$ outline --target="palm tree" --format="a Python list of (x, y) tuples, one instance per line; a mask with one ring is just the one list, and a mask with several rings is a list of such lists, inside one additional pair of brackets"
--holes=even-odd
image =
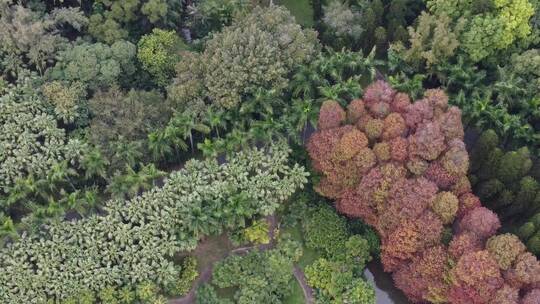
[(291, 111), (288, 115), (291, 121), (292, 126), (295, 132), (302, 134), (301, 138), (301, 142), (304, 143), (307, 129), (310, 124), (314, 126), (317, 124), (318, 114), (318, 110), (317, 110), (313, 100), (309, 99), (304, 100), (293, 100)]
[(274, 107), (283, 103), (280, 97), (281, 91), (276, 89), (272, 89), (258, 88), (253, 94), (248, 102), (243, 102), (240, 108), (239, 114), (244, 116), (251, 113), (258, 114), (274, 114)]
[(67, 210), (73, 210), (77, 211), (80, 215), (84, 214), (85, 206), (85, 202), (86, 202), (80, 190), (77, 190), (71, 193), (70, 193), (66, 196), (65, 196), (61, 199), (61, 203), (66, 206), (67, 206)]
[(169, 157), (173, 153), (174, 149), (171, 147), (170, 142), (165, 131), (166, 130), (156, 130), (148, 135), (148, 148), (151, 154), (151, 156), (154, 161), (158, 161), (165, 158)]
[(181, 113), (183, 114), (178, 114), (173, 117), (170, 122), (168, 127), (171, 126), (174, 130), (175, 135), (181, 135), (183, 139), (189, 138), (192, 151), (193, 153), (194, 151), (193, 131), (197, 131), (206, 134), (210, 133), (210, 128), (202, 123), (196, 121), (193, 115), (185, 113)]
[(139, 141), (130, 141), (126, 140), (121, 136), (112, 146), (114, 154), (114, 158), (123, 162), (132, 167), (136, 165), (143, 157), (142, 147), (142, 143)]
[(219, 132), (220, 128), (226, 129), (226, 121), (224, 113), (224, 111), (218, 110), (213, 109), (215, 108), (209, 107), (208, 109), (205, 117), (205, 121), (211, 129), (215, 130), (217, 137), (220, 138), (220, 134)]
[(84, 206), (86, 210), (84, 211), (91, 211), (96, 209), (98, 205), (99, 200), (98, 196), (98, 192), (97, 188), (93, 187), (95, 188), (89, 188), (85, 189), (82, 195), (85, 203)]
[(250, 217), (254, 214), (251, 214), (250, 210), (254, 210), (249, 205), (253, 202), (249, 197), (246, 192), (243, 191), (230, 197), (226, 203), (222, 208), (223, 212), (223, 216), (225, 226), (229, 228), (237, 227), (241, 227), (245, 226), (245, 219)]
[(245, 147), (249, 139), (248, 134), (237, 129), (232, 129), (234, 130), (227, 134), (227, 137), (225, 141), (225, 149), (228, 154), (230, 154), (234, 152), (239, 150), (240, 148)]
[(152, 186), (156, 186), (156, 182), (157, 180), (165, 175), (165, 172), (158, 170), (154, 164), (150, 163), (151, 164), (143, 165), (137, 174), (141, 177), (141, 181), (140, 188), (147, 190), (151, 188)]
[(129, 184), (127, 182), (125, 175), (123, 175), (118, 172), (115, 173), (115, 174), (110, 180), (107, 187), (107, 192), (111, 193), (113, 197), (120, 198), (125, 198), (126, 194), (129, 192), (130, 188)]
[(258, 121), (253, 121), (251, 126), (249, 132), (255, 140), (261, 141), (265, 143), (269, 143), (274, 139), (282, 137), (282, 133), (281, 132), (284, 128), (284, 123), (279, 120), (275, 119), (271, 116), (267, 116), (264, 120)]
[(322, 79), (320, 76), (321, 74), (316, 71), (310, 66), (303, 65), (298, 68), (298, 71), (294, 74), (290, 85), (292, 89), (293, 96), (298, 97), (311, 98), (315, 97), (316, 92), (316, 88), (322, 84)]
[(10, 216), (6, 216), (2, 213), (0, 213), (0, 240), (4, 239), (6, 237), (14, 238), (18, 237), (18, 234), (15, 225), (12, 220)]
[(173, 148), (177, 155), (178, 156), (180, 150), (185, 151), (187, 151), (188, 147), (186, 143), (183, 138), (183, 135), (181, 131), (177, 126), (171, 125), (169, 124), (165, 129), (163, 133), (163, 138), (165, 141), (165, 143), (159, 143), (162, 144), (168, 143), (169, 146), (173, 147)]
[(109, 164), (108, 160), (103, 156), (98, 148), (94, 147), (90, 152), (85, 154), (82, 160), (82, 165), (85, 171), (85, 179), (89, 179), (95, 176), (100, 176), (98, 177), (106, 178), (107, 169), (106, 169)]
[(132, 167), (128, 166), (126, 166), (126, 172), (123, 176), (123, 180), (125, 184), (127, 187), (127, 193), (129, 197), (133, 197), (137, 195), (142, 187), (146, 187), (146, 185), (147, 181), (145, 180), (144, 176), (135, 171)]
[(52, 218), (58, 218), (62, 216), (65, 212), (65, 210), (61, 202), (51, 197), (48, 198), (46, 206), (35, 205), (32, 211), (32, 215), (38, 220), (38, 222), (48, 221)]
[(210, 157), (214, 158), (217, 157), (218, 153), (217, 146), (216, 148), (216, 143), (210, 139), (206, 138), (205, 138), (203, 142), (197, 144), (198, 149), (202, 151), (204, 157)]
[(30, 175), (25, 178), (17, 179), (15, 182), (14, 186), (9, 189), (7, 198), (2, 202), (2, 207), (6, 208), (12, 205), (22, 201), (27, 200), (27, 198), (31, 196), (38, 191), (38, 187), (35, 180), (33, 175)]
[(208, 222), (209, 218), (207, 214), (204, 211), (201, 206), (193, 206), (193, 207), (184, 219), (187, 223), (186, 227), (189, 227), (189, 230), (191, 230), (197, 238), (203, 235), (206, 235), (210, 226)]

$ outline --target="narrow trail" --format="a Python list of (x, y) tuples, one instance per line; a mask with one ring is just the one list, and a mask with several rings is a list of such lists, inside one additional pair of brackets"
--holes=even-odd
[[(169, 300), (168, 304), (194, 304), (196, 300), (196, 291), (201, 285), (210, 281), (212, 277), (213, 266), (216, 262), (225, 258), (232, 254), (245, 255), (254, 249), (265, 250), (270, 250), (276, 245), (275, 234), (278, 223), (275, 215), (266, 216), (266, 219), (269, 224), (269, 230), (268, 234), (271, 241), (267, 244), (266, 244), (236, 248), (231, 250), (215, 261), (211, 263), (208, 267), (201, 271), (199, 276), (195, 281), (189, 292), (183, 297)], [(302, 288), (304, 295), (306, 304), (314, 304), (313, 289), (307, 284), (305, 276), (301, 268), (294, 266), (293, 272), (294, 276)]]
[(306, 279), (304, 273), (301, 268), (295, 265), (294, 268), (293, 273), (295, 277), (300, 285), (303, 291), (306, 304), (314, 304), (315, 300), (313, 294), (313, 289), (307, 284)]
[(267, 250), (272, 249), (275, 245), (275, 231), (277, 227), (277, 219), (275, 215), (271, 215), (266, 217), (266, 219), (269, 224), (269, 230), (268, 234), (270, 239), (270, 243), (266, 244), (251, 246), (236, 248), (228, 252), (218, 259), (214, 261), (207, 267), (201, 271), (199, 276), (194, 282), (192, 287), (188, 293), (184, 297), (169, 300), (168, 304), (191, 304), (195, 303), (196, 297), (196, 291), (201, 285), (210, 281), (212, 277), (213, 266), (216, 262), (225, 258), (232, 254), (243, 255), (249, 253), (252, 249)]

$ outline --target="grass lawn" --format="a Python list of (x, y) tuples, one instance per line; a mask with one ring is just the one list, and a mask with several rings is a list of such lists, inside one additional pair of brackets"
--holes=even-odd
[(207, 237), (205, 240), (201, 241), (195, 250), (194, 249), (193, 255), (197, 258), (199, 270), (203, 270), (209, 265), (217, 261), (222, 260), (233, 247), (226, 233), (221, 234), (223, 235), (217, 236)]
[(292, 15), (295, 16), (297, 22), (305, 27), (314, 27), (314, 13), (313, 8), (309, 0), (279, 0), (278, 3), (288, 8)]
[(291, 280), (292, 287), (291, 285), (291, 294), (287, 297), (283, 299), (283, 304), (304, 304), (305, 300), (302, 288), (301, 287), (296, 279)]
[(221, 299), (228, 299), (234, 302), (234, 294), (236, 293), (237, 289), (236, 287), (222, 288), (217, 288), (216, 286), (216, 292)]
[(311, 264), (320, 257), (322, 257), (320, 253), (314, 250), (305, 247), (301, 229), (298, 224), (294, 226), (286, 228), (282, 232), (289, 233), (294, 240), (303, 243), (303, 254), (297, 264), (303, 271), (307, 265)]
[(181, 264), (182, 260), (187, 256), (193, 256), (196, 258), (198, 265), (198, 271), (200, 272), (210, 265), (218, 261), (222, 260), (233, 247), (226, 233), (224, 233), (218, 236), (213, 236), (207, 237), (199, 243), (195, 250), (190, 252), (179, 252), (175, 255), (174, 260), (176, 264)]

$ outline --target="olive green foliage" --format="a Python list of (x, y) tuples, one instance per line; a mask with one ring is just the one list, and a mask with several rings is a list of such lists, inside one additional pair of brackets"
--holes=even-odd
[(196, 294), (196, 303), (199, 304), (231, 304), (234, 302), (230, 301), (232, 300), (219, 298), (219, 297), (215, 289), (212, 285), (207, 284), (203, 284), (197, 289)]
[(59, 53), (56, 65), (48, 71), (49, 78), (53, 80), (60, 80), (70, 82), (78, 81), (85, 85), (89, 90), (96, 90), (102, 88), (107, 88), (114, 84), (118, 84), (123, 79), (127, 79), (135, 73), (135, 68), (134, 61), (136, 54), (136, 46), (130, 42), (118, 40), (110, 46), (100, 43), (91, 44), (87, 43), (76, 44), (69, 48)]
[(83, 85), (79, 82), (74, 82), (70, 84), (65, 84), (59, 81), (52, 81), (44, 84), (41, 88), (46, 100), (54, 106), (55, 115), (65, 123), (68, 124), (77, 122), (77, 125), (83, 125), (87, 122), (88, 114), (88, 109), (85, 97), (85, 91)]
[(345, 303), (366, 304), (375, 303), (375, 292), (372, 286), (363, 279), (354, 273), (354, 269), (349, 265), (338, 262), (330, 261), (324, 258), (320, 258), (311, 265), (307, 267), (305, 272), (308, 284), (318, 290), (317, 297), (320, 302), (325, 303)]
[(349, 5), (340, 1), (331, 1), (328, 5), (324, 7), (324, 15), (322, 20), (329, 31), (331, 31), (335, 37), (345, 41), (339, 42), (335, 42), (335, 45), (353, 45), (358, 43), (364, 30), (363, 25), (363, 18), (361, 11), (354, 7), (349, 7)]
[(139, 157), (135, 157), (134, 162), (130, 160), (123, 151), (130, 149), (135, 149), (134, 153), (141, 153), (143, 146), (135, 144), (136, 142), (146, 140), (147, 136), (151, 131), (165, 126), (170, 116), (170, 110), (162, 96), (158, 92), (152, 91), (140, 91), (132, 90), (126, 93), (122, 92), (118, 88), (114, 87), (106, 91), (98, 91), (88, 103), (92, 116), (88, 130), (88, 138), (91, 143), (100, 146), (107, 159), (112, 160), (112, 163), (121, 166), (126, 163), (133, 165)]
[(68, 298), (61, 302), (63, 304), (89, 304), (98, 303), (125, 304), (138, 304), (149, 303), (156, 304), (167, 303), (167, 299), (161, 294), (164, 291), (158, 286), (151, 282), (147, 281), (135, 285), (135, 284), (126, 285), (121, 288), (117, 288), (111, 285), (104, 288), (97, 292), (93, 292), (87, 289), (80, 290), (77, 295)]
[(13, 186), (16, 180), (32, 175), (36, 177), (42, 177), (49, 172), (51, 168), (62, 161), (75, 162), (79, 161), (81, 149), (83, 145), (81, 141), (75, 139), (71, 140), (67, 138), (65, 130), (58, 127), (55, 117), (47, 113), (44, 103), (36, 93), (34, 86), (27, 82), (10, 89), (0, 97), (0, 144), (0, 184), (2, 188), (1, 193), (5, 191), (4, 187)]
[(322, 38), (325, 43), (337, 49), (346, 48), (357, 50), (361, 48), (368, 51), (376, 45), (379, 49), (382, 54), (388, 43), (396, 41), (405, 41), (407, 38), (407, 32), (406, 27), (411, 24), (424, 6), (423, 1), (413, 0), (375, 0), (371, 1), (363, 0), (356, 0), (352, 1), (329, 1), (326, 7), (324, 5), (324, 15), (322, 19), (325, 26), (322, 32)]
[(89, 19), (89, 25), (88, 32), (99, 41), (112, 44), (116, 41), (124, 39), (133, 36), (137, 37), (152, 24), (172, 28), (176, 27), (184, 8), (181, 1), (163, 0), (133, 0), (121, 1), (100, 0), (93, 2), (92, 9), (92, 13)]
[[(126, 202), (112, 200), (106, 204), (104, 216), (95, 215), (78, 221), (53, 223), (37, 234), (23, 235), (20, 240), (0, 250), (0, 263), (5, 275), (0, 278), (0, 301), (4, 303), (28, 303), (67, 299), (87, 289), (91, 292), (98, 292), (107, 287), (119, 287), (151, 281), (164, 286), (174, 283), (179, 276), (178, 270), (170, 259), (174, 253), (180, 250), (192, 250), (203, 235), (218, 234), (225, 228), (233, 228), (243, 224), (245, 218), (273, 213), (281, 203), (306, 182), (306, 174), (303, 168), (297, 165), (291, 166), (287, 164), (288, 149), (280, 145), (267, 153), (254, 149), (239, 153), (225, 164), (219, 166), (216, 160), (199, 161), (193, 160), (186, 163), (185, 168), (170, 175), (163, 187), (154, 189)], [(282, 263), (293, 263), (288, 259), (284, 259)]]
[(87, 24), (88, 20), (78, 8), (58, 8), (49, 13), (45, 14), (31, 9), (20, 4), (15, 4), (11, 5), (11, 1), (3, 1), (0, 5), (0, 42), (0, 74), (16, 76), (20, 74), (20, 69), (29, 69), (43, 73), (47, 66), (53, 63), (59, 51), (63, 50), (67, 45), (68, 40), (62, 34), (61, 28), (70, 27), (76, 31), (82, 31)]
[(536, 179), (531, 176), (532, 161), (528, 149), (524, 147), (514, 151), (504, 151), (499, 148), (499, 140), (497, 135), (493, 130), (489, 130), (482, 133), (476, 142), (471, 153), (471, 181), (473, 181), (473, 188), (475, 192), (486, 206), (496, 211), (503, 219), (522, 214), (530, 214), (540, 210), (540, 202), (537, 197), (540, 195), (540, 186)]
[(254, 222), (251, 226), (248, 227), (243, 230), (243, 236), (245, 240), (251, 243), (256, 244), (267, 244), (270, 242), (269, 233), (269, 223), (265, 220), (259, 220)]
[(307, 248), (317, 249), (323, 252), (327, 255), (332, 256), (343, 251), (346, 239), (348, 238), (347, 225), (345, 219), (341, 217), (332, 209), (328, 206), (323, 206), (317, 208), (308, 214), (306, 219), (302, 223)]
[(537, 213), (532, 216), (522, 225), (518, 229), (517, 233), (520, 238), (526, 245), (527, 249), (538, 256), (540, 255), (540, 213)]
[(469, 55), (472, 60), (476, 62), (507, 48), (512, 45), (515, 41), (526, 38), (531, 32), (529, 21), (534, 12), (534, 7), (528, 0), (504, 0), (482, 1), (462, 1), (428, 0), (427, 5), (429, 11), (437, 17), (444, 16), (449, 16), (454, 22), (458, 23), (465, 22), (464, 30), (460, 35), (460, 48)]
[(199, 275), (197, 268), (197, 261), (193, 256), (188, 256), (183, 260), (181, 274), (177, 281), (173, 283), (173, 284), (170, 288), (172, 294), (176, 295), (180, 295), (182, 296), (187, 294), (190, 290), (195, 280)]
[[(373, 288), (363, 280), (362, 274), (366, 265), (372, 258), (372, 252), (377, 255), (379, 248), (378, 236), (369, 228), (361, 222), (353, 222), (350, 228), (344, 218), (337, 214), (335, 210), (325, 204), (310, 208), (300, 205), (294, 208), (303, 208), (297, 211), (302, 213), (299, 219), (302, 224), (304, 241), (307, 247), (320, 253), (322, 257), (306, 267), (305, 272), (308, 284), (316, 290), (317, 300), (323, 303), (375, 303), (375, 296)], [(350, 235), (352, 233), (363, 233)]]
[(216, 32), (222, 29), (223, 26), (228, 26), (232, 23), (235, 16), (240, 16), (247, 13), (251, 5), (250, 1), (246, 0), (202, 0), (194, 3), (192, 6), (188, 7), (189, 15), (189, 19), (188, 23), (194, 31), (195, 36), (201, 38), (212, 32)]
[(174, 31), (167, 31), (159, 29), (154, 29), (151, 34), (145, 35), (139, 40), (138, 45), (137, 56), (143, 67), (147, 71), (153, 76), (153, 80), (159, 85), (163, 86), (168, 84), (171, 81), (174, 74), (174, 66), (180, 59), (179, 51), (186, 48), (186, 47)]
[(277, 303), (290, 293), (290, 282), (294, 279), (292, 271), (293, 265), (299, 259), (302, 254), (302, 250), (298, 242), (287, 240), (280, 240), (276, 248), (268, 251), (251, 251), (245, 256), (233, 255), (216, 264), (213, 274), (212, 283), (221, 288), (236, 287), (238, 288), (234, 295), (236, 302), (240, 304), (263, 303)]
[(462, 30), (462, 22), (454, 27), (451, 26), (451, 20), (447, 15), (435, 16), (423, 12), (417, 19), (417, 28), (409, 27), (409, 48), (403, 49), (398, 45), (393, 47), (399, 52), (403, 51), (402, 55), (404, 59), (415, 67), (421, 67), (425, 66), (429, 69), (433, 65), (446, 61), (454, 55), (459, 45), (458, 35)]
[(304, 30), (294, 22), (294, 19), (287, 10), (281, 7), (273, 6), (268, 8), (255, 8), (252, 13), (234, 23), (213, 36), (207, 43), (203, 53), (185, 56), (182, 61), (177, 67), (177, 78), (169, 90), (172, 94), (171, 98), (177, 103), (182, 104), (190, 103), (194, 100), (207, 99), (218, 106), (227, 109), (235, 108), (243, 102), (247, 97), (252, 96), (260, 89), (282, 90), (287, 84), (286, 77), (295, 64), (301, 64), (309, 61), (317, 52), (318, 48), (315, 31), (309, 30)]

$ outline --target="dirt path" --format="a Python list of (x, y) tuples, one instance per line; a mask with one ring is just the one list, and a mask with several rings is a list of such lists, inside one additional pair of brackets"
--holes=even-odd
[(297, 267), (299, 266), (294, 266), (294, 270), (293, 273), (295, 277), (299, 283), (303, 291), (306, 304), (311, 304), (315, 303), (313, 293), (313, 289), (307, 284), (306, 279), (304, 273), (301, 268)]
[(196, 295), (196, 291), (199, 286), (207, 282), (211, 279), (213, 267), (213, 265), (209, 265), (205, 270), (201, 272), (199, 276), (195, 281), (191, 289), (187, 295), (181, 298), (180, 298), (169, 300), (169, 304), (190, 304), (195, 303)]
[(188, 294), (181, 298), (173, 299), (169, 300), (169, 304), (191, 304), (195, 303), (196, 297), (196, 291), (201, 285), (210, 281), (212, 276), (213, 267), (216, 262), (223, 259), (232, 254), (243, 255), (254, 249), (265, 250), (272, 249), (275, 245), (275, 231), (277, 227), (277, 220), (275, 215), (271, 215), (266, 217), (266, 219), (269, 224), (269, 230), (268, 234), (270, 239), (270, 243), (260, 245), (236, 248), (228, 252), (221, 257), (212, 261), (209, 266), (208, 266), (201, 271), (199, 277), (195, 281), (191, 289)]

